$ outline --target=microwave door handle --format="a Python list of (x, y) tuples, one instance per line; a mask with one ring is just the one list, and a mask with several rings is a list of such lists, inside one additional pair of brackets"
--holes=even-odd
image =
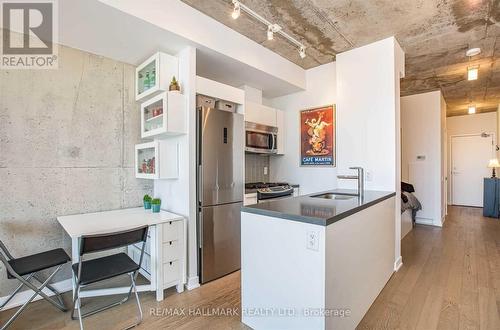
[(273, 153), (276, 149), (277, 148), (276, 143), (277, 136), (274, 134), (272, 134), (273, 144), (272, 149)]

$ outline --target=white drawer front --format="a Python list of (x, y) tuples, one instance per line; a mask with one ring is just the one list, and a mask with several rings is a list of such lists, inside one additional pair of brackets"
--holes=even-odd
[(163, 242), (173, 241), (179, 239), (179, 233), (182, 228), (182, 221), (173, 221), (171, 222), (167, 222), (163, 224)]
[(163, 268), (163, 284), (167, 284), (171, 282), (176, 281), (179, 279), (179, 268), (180, 266), (179, 261), (170, 261), (172, 262), (168, 262), (164, 263)]
[(166, 262), (177, 260), (180, 258), (180, 249), (179, 242), (177, 239), (176, 241), (172, 241), (166, 242), (163, 243), (163, 261)]

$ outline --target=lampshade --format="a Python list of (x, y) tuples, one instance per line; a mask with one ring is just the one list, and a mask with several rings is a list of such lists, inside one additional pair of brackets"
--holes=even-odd
[(496, 158), (492, 159), (489, 160), (488, 168), (499, 168), (500, 166), (499, 160)]

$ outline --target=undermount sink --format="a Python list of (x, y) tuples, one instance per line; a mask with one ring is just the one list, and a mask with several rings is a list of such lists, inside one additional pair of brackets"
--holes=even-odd
[(334, 200), (348, 200), (353, 199), (359, 197), (356, 195), (341, 194), (333, 193), (325, 193), (321, 194), (312, 196), (310, 197), (314, 198), (330, 199)]

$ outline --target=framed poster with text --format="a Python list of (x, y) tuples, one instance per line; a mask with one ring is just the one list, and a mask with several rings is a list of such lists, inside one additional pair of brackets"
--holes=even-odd
[(310, 109), (300, 111), (300, 166), (336, 166), (336, 112), (334, 104), (326, 106)]

